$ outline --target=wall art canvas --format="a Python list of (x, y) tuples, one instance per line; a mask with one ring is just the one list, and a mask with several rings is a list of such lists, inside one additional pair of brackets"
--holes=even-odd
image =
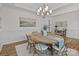
[(35, 27), (36, 25), (36, 19), (29, 18), (23, 17), (19, 17), (20, 22), (18, 23), (20, 23), (20, 27)]
[(60, 27), (67, 27), (67, 21), (58, 21), (54, 24)]

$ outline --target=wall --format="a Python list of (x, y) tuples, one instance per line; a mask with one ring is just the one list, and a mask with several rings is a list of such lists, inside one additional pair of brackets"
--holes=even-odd
[[(67, 21), (67, 36), (72, 38), (76, 38), (79, 39), (79, 11), (73, 11), (75, 12), (71, 12), (58, 15), (57, 16), (53, 16), (53, 25), (55, 25), (55, 22), (58, 21)], [(53, 26), (53, 28), (54, 28), (54, 27)]]
[[(1, 6), (0, 12), (0, 16), (2, 19), (2, 28), (0, 32), (0, 43), (4, 44), (13, 42), (21, 40), (24, 40), (25, 39), (25, 35), (26, 33), (29, 34), (34, 31), (40, 31), (43, 25), (46, 24), (47, 24), (47, 19), (44, 19), (35, 15), (34, 15), (26, 10), (21, 9), (14, 7), (7, 6), (3, 6), (2, 8)], [(23, 17), (36, 19), (36, 27), (24, 27), (26, 28), (22, 27), (19, 27), (19, 19), (20, 15), (22, 17), (23, 15)]]
[(53, 16), (62, 14), (67, 13), (74, 11), (75, 11), (79, 10), (79, 3), (70, 3), (57, 9), (53, 11)]
[[(79, 9), (78, 6), (79, 4), (74, 4), (76, 5), (72, 4), (69, 4), (71, 5), (67, 5), (67, 6), (54, 11), (53, 10), (53, 14), (52, 18), (50, 17), (48, 17), (44, 19), (40, 17), (39, 17), (32, 13), (26, 10), (20, 8), (8, 6), (3, 6), (1, 7), (0, 5), (0, 16), (2, 20), (1, 19), (1, 23), (2, 29), (0, 29), (0, 43), (4, 44), (13, 42), (21, 40), (24, 40), (25, 39), (25, 35), (26, 33), (29, 34), (34, 31), (40, 31), (44, 24), (48, 24), (48, 20), (51, 20), (51, 25), (52, 29), (51, 27), (52, 30), (50, 31), (54, 31), (54, 25), (55, 21), (59, 21), (66, 20), (68, 23), (67, 32), (67, 36), (74, 38), (78, 38), (79, 40), (79, 22), (78, 24), (79, 20), (78, 21), (79, 17), (79, 11), (75, 11), (73, 10), (78, 10)], [(36, 19), (36, 27), (27, 27), (23, 28), (19, 27), (19, 17), (22, 16), (24, 17)], [(75, 12), (70, 12), (70, 11), (74, 11)], [(53, 21), (53, 25), (52, 23)]]
[(52, 20), (53, 24), (52, 26), (53, 28), (53, 32), (54, 30), (54, 25), (55, 21), (67, 21), (68, 25), (67, 30), (67, 36), (72, 38), (76, 38), (79, 39), (79, 3), (71, 3), (67, 5), (59, 8), (54, 11), (53, 12)]

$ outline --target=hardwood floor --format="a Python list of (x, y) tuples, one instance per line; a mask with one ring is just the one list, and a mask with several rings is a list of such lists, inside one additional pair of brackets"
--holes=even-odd
[(79, 39), (70, 38), (66, 38), (65, 42), (67, 43), (65, 43), (67, 47), (74, 49), (78, 51), (79, 51)]
[(18, 45), (25, 43), (26, 43), (26, 40), (22, 40), (24, 41), (15, 42), (10, 44), (3, 45), (2, 50), (0, 53), (1, 56), (17, 56), (16, 50), (15, 46)]
[[(17, 56), (16, 50), (15, 46), (18, 45), (25, 43), (26, 43), (26, 40), (22, 41), (16, 42), (9, 44), (3, 45), (2, 50), (0, 53), (1, 56)], [(68, 37), (65, 39), (65, 43), (66, 47), (74, 49), (78, 51), (79, 51), (79, 40), (78, 39), (68, 38)]]
[(16, 56), (17, 55), (15, 46), (13, 45), (4, 45), (0, 54), (2, 56)]

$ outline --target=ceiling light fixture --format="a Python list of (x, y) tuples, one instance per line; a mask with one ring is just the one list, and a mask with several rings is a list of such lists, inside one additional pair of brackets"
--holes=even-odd
[(52, 10), (49, 10), (49, 9), (48, 5), (44, 4), (43, 6), (38, 8), (36, 13), (37, 13), (38, 16), (42, 16), (44, 19), (47, 15), (48, 16), (52, 14)]

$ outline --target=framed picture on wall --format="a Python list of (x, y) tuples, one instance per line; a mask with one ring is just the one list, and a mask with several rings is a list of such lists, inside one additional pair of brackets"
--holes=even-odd
[(23, 17), (19, 17), (19, 23), (20, 27), (35, 27), (36, 25), (36, 19), (29, 18)]
[(57, 25), (59, 27), (67, 27), (67, 21), (58, 21), (54, 23), (56, 24), (54, 25)]

